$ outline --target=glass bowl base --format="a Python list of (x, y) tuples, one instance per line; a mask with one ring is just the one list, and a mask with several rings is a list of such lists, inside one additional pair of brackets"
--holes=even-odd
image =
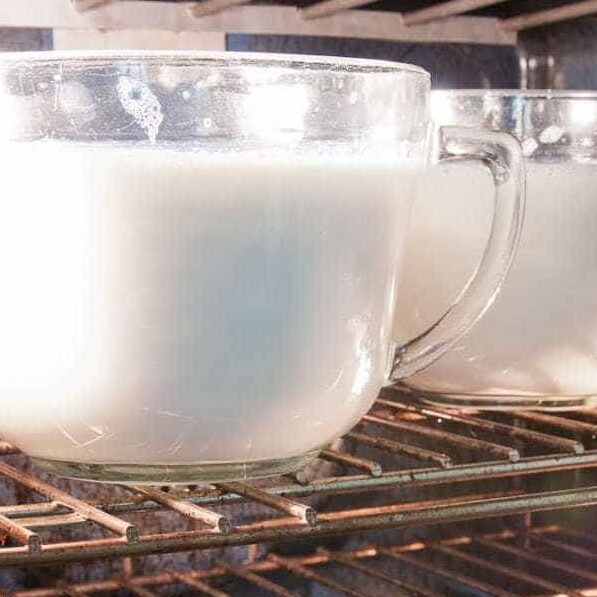
[(69, 478), (97, 482), (142, 485), (208, 484), (223, 481), (241, 480), (282, 475), (294, 472), (306, 466), (319, 454), (318, 450), (302, 455), (288, 458), (242, 462), (203, 462), (177, 465), (155, 464), (133, 464), (89, 463), (55, 460), (36, 457), (32, 458), (33, 462), (49, 471)]
[(597, 407), (597, 394), (577, 395), (514, 395), (450, 393), (436, 392), (409, 388), (409, 394), (416, 397), (420, 402), (438, 407), (454, 409), (497, 410), (529, 409), (549, 411), (566, 411), (588, 409)]

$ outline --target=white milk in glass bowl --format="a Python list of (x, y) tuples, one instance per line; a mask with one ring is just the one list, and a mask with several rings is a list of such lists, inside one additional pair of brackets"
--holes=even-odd
[[(523, 146), (527, 176), (527, 207), (519, 249), (510, 275), (485, 318), (430, 368), (408, 379), (408, 384), (427, 393), (427, 399), (437, 403), (475, 406), (567, 408), (596, 405), (597, 399), (597, 142), (597, 95), (592, 93), (562, 92), (436, 91), (432, 103), (434, 116), (439, 124), (483, 125), (517, 135)], [(493, 194), (489, 174), (477, 165), (435, 165), (424, 179), (413, 215), (399, 301), (399, 334), (408, 337), (434, 320), (436, 313), (445, 309), (476, 266), (483, 252), (484, 232), (490, 229)]]
[(489, 244), (489, 256), (468, 299), (430, 335), (398, 348), (392, 337), (396, 285), (415, 184), (420, 180), (429, 156), (429, 76), (419, 68), (390, 63), (313, 58), (184, 53), (50, 54), (0, 56), (0, 149), (3, 165), (0, 207), (0, 270), (4, 287), (0, 297), (0, 434), (54, 471), (85, 479), (145, 483), (186, 483), (292, 472), (315, 457), (320, 449), (350, 428), (369, 408), (384, 383), (427, 365), (481, 314), (512, 259), (521, 217), (519, 151), (516, 144), (496, 133), (444, 130), (441, 142), (444, 151), (474, 156), (489, 145), (502, 156), (495, 161), (512, 187), (501, 192), (496, 212), (504, 224)]
[(289, 457), (334, 436), (366, 411), (383, 382), (392, 311), (388, 298), (404, 236), (417, 170), (392, 158), (289, 156), (214, 153), (117, 146), (92, 146), (47, 142), (14, 145), (5, 157), (4, 187), (18, 189), (19, 200), (6, 207), (0, 225), (2, 269), (5, 281), (0, 318), (3, 391), (15, 401), (4, 414), (9, 438), (27, 434), (29, 451), (67, 460), (98, 455), (112, 461), (125, 452), (133, 461), (202, 458), (229, 462), (241, 452), (253, 461)]

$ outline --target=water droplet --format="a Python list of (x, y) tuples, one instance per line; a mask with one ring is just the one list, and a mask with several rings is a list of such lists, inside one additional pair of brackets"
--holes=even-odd
[(538, 145), (537, 141), (533, 138), (529, 137), (522, 142), (522, 148), (524, 156), (527, 157), (531, 156), (534, 152), (537, 149)]
[(539, 140), (543, 143), (548, 144), (556, 143), (560, 139), (564, 133), (564, 129), (558, 126), (552, 125), (543, 130), (539, 136)]
[(117, 90), (120, 102), (126, 112), (132, 116), (135, 121), (146, 133), (152, 143), (155, 143), (159, 128), (163, 120), (163, 116), (159, 100), (146, 84), (130, 77), (124, 76), (120, 76), (117, 86)]

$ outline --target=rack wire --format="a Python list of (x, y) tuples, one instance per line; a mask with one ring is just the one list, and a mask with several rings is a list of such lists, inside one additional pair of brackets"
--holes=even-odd
[[(326, 449), (312, 466), (296, 475), (257, 481), (225, 483), (202, 487), (154, 488), (103, 486), (101, 499), (87, 499), (85, 483), (64, 484), (62, 480), (10, 462), (17, 449), (0, 442), (0, 483), (14, 482), (31, 497), (23, 503), (0, 506), (0, 567), (65, 562), (304, 539), (371, 530), (519, 514), (525, 512), (573, 508), (597, 503), (597, 410), (555, 414), (516, 411), (507, 413), (466, 413), (423, 406), (401, 388), (386, 389), (372, 409), (344, 439), (341, 446)], [(176, 529), (146, 530), (164, 511), (178, 514)], [(230, 505), (245, 504), (243, 517)], [(247, 504), (251, 506), (251, 516), (245, 517)]]
[[(540, 6), (535, 2), (506, 2), (502, 0), (443, 0), (378, 4), (369, 11), (370, 0), (315, 0), (311, 1), (279, 0), (253, 3), (249, 0), (204, 0), (185, 2), (176, 0), (43, 0), (43, 10), (39, 10), (40, 0), (1, 0), (0, 25), (6, 27), (54, 29), (54, 47), (62, 49), (96, 49), (105, 46), (106, 40), (112, 40), (111, 45), (118, 45), (117, 40), (137, 40), (139, 35), (150, 31), (156, 48), (156, 31), (184, 32), (193, 36), (204, 33), (328, 36), (416, 43), (451, 43), (516, 45), (518, 33), (525, 30), (597, 14), (597, 0), (543, 0)], [(210, 42), (220, 49), (225, 49), (223, 37), (221, 42)], [(144, 40), (151, 46), (151, 38), (143, 36)]]
[(312, 584), (327, 589), (326, 595), (348, 595), (354, 597), (367, 597), (383, 595), (407, 595), (426, 597), (485, 595), (497, 597), (548, 595), (587, 597), (597, 595), (597, 538), (586, 534), (552, 525), (519, 529), (508, 529), (480, 535), (460, 535), (440, 540), (384, 546), (367, 544), (359, 549), (336, 551), (320, 548), (306, 555), (287, 557), (270, 552), (264, 559), (239, 565), (220, 562), (210, 569), (181, 572), (165, 572), (150, 576), (134, 576), (126, 572), (106, 580), (18, 592), (12, 597), (61, 597), (65, 595), (110, 595), (120, 591), (141, 597), (158, 597), (156, 592), (173, 585), (183, 587), (174, 594), (182, 594), (185, 589), (216, 597), (246, 596), (251, 588), (258, 588), (264, 594), (285, 597), (296, 595), (293, 588)]
[[(597, 0), (569, 0), (565, 5), (549, 7), (541, 11), (528, 10), (523, 7), (518, 15), (500, 21), (500, 27), (506, 30), (516, 31), (593, 14), (597, 11)], [(419, 25), (469, 13), (479, 9), (502, 5), (506, 0), (441, 0), (406, 12), (402, 16), (404, 24), (408, 26)], [(327, 17), (352, 9), (365, 7), (373, 3), (373, 0), (316, 0), (312, 2), (297, 2), (297, 7), (303, 19), (312, 20)], [(189, 2), (188, 13), (196, 19), (220, 13), (230, 8), (248, 4), (251, 0), (201, 0), (197, 2)], [(93, 11), (116, 2), (116, 0), (71, 0), (72, 7), (78, 12)]]

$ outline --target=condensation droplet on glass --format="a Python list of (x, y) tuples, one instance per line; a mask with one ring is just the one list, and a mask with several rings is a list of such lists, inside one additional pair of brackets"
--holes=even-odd
[(522, 146), (523, 154), (526, 158), (532, 155), (539, 145), (535, 139), (531, 137), (529, 137), (522, 142), (521, 146)]
[(539, 136), (539, 140), (543, 143), (548, 144), (556, 143), (564, 134), (564, 130), (563, 128), (553, 125), (546, 128), (541, 132)]
[(220, 82), (220, 76), (218, 72), (214, 71), (208, 74), (204, 79), (198, 80), (195, 84), (197, 88), (210, 87), (218, 85)]
[(358, 99), (358, 93), (355, 91), (354, 91), (350, 93), (348, 100), (349, 104), (351, 104), (353, 105), (357, 103)]
[(76, 118), (77, 121), (81, 121), (88, 122), (94, 119), (96, 114), (94, 97), (90, 90), (84, 85), (76, 81), (67, 81), (62, 84), (58, 90), (58, 102), (62, 110), (72, 118)]
[(203, 119), (202, 123), (204, 128), (210, 128), (213, 126), (213, 122), (212, 118), (207, 117)]
[(189, 90), (186, 89), (182, 91), (181, 95), (184, 100), (188, 100), (191, 96), (191, 94)]
[(159, 100), (146, 84), (127, 76), (121, 76), (118, 81), (117, 88), (118, 97), (123, 108), (147, 134), (151, 143), (155, 143), (159, 128), (163, 120), (163, 116)]

